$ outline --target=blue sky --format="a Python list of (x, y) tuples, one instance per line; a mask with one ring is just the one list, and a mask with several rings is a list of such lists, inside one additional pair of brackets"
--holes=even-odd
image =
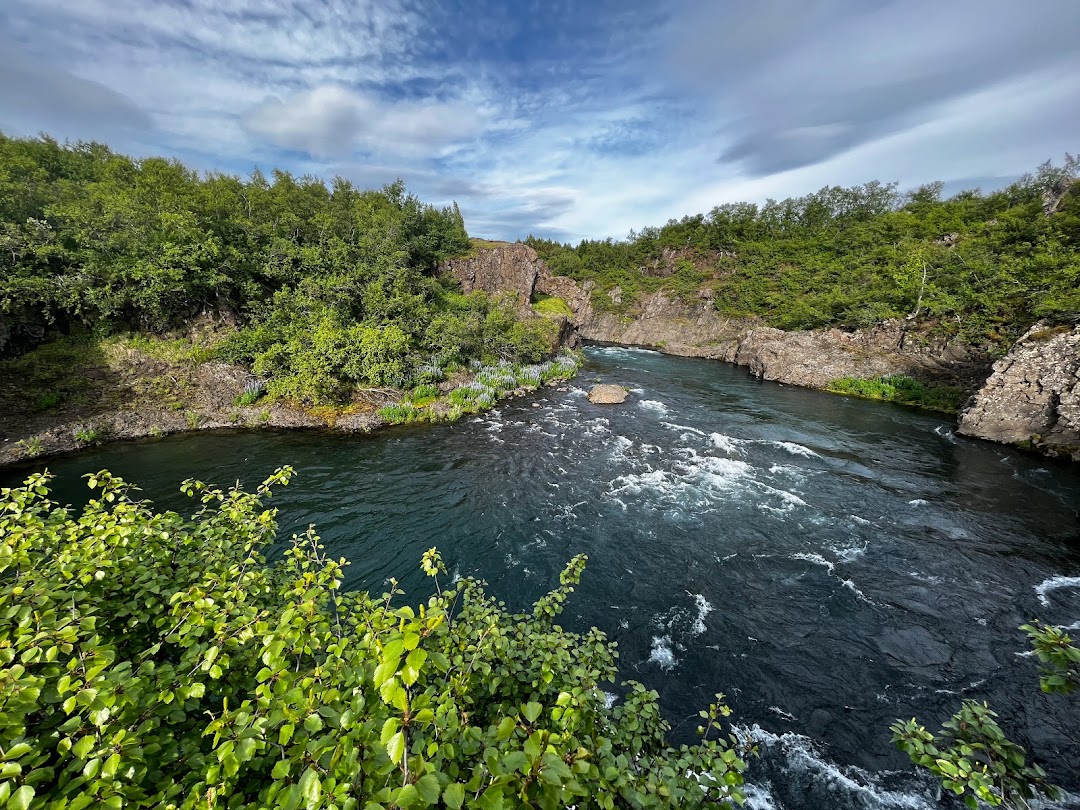
[(1080, 8), (1078, 0), (615, 0), (533, 2), (440, 0), (5, 0), (0, 11), (0, 129), (10, 134), (101, 140), (128, 154), (176, 156), (195, 168), (247, 174), (255, 164), (380, 186), (401, 176), (409, 189), (431, 203), (458, 201), (473, 235), (512, 239), (532, 233), (564, 240), (613, 236), (727, 202), (804, 194), (826, 185), (898, 180), (904, 188), (939, 179), (951, 189), (999, 185), (1045, 160), (1080, 150)]

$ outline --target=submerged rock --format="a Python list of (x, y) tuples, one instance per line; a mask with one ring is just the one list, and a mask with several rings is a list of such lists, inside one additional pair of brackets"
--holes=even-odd
[(992, 374), (959, 419), (959, 432), (965, 435), (1011, 444), (1027, 444), (1046, 453), (1080, 461), (1080, 327), (1051, 327), (1040, 323), (1030, 329), (994, 367)]
[(627, 395), (627, 390), (621, 386), (610, 384), (599, 384), (592, 387), (588, 393), (588, 397), (589, 401), (597, 404), (619, 404), (625, 402)]

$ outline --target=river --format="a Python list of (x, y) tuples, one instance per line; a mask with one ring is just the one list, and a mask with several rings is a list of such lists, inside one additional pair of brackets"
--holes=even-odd
[[(1035, 618), (1080, 629), (1080, 472), (998, 446), (953, 435), (951, 420), (900, 406), (856, 400), (752, 379), (736, 367), (633, 349), (592, 347), (579, 378), (450, 425), (395, 428), (368, 437), (309, 432), (220, 432), (118, 444), (3, 471), (0, 482), (7, 486), (33, 469), (49, 466), (62, 501), (86, 500), (80, 474), (105, 467), (139, 485), (159, 506), (192, 510), (176, 486), (190, 475), (225, 486), (237, 480), (252, 486), (279, 465), (292, 464), (299, 476), (274, 498), (285, 534), (316, 524), (330, 554), (349, 557), (348, 585), (381, 591), (391, 575), (420, 596), (426, 586), (417, 566), (423, 550), (437, 544), (453, 573), (483, 577), (511, 607), (522, 608), (555, 584), (559, 570), (576, 553), (588, 553), (590, 564), (563, 621), (578, 630), (595, 624), (620, 645), (620, 674), (657, 689), (678, 739), (691, 739), (697, 713), (718, 690), (727, 693), (738, 726), (757, 741), (763, 754), (752, 768), (751, 808), (916, 808), (936, 806), (933, 782), (916, 774), (888, 740), (891, 721), (916, 716), (933, 730), (967, 697), (988, 701), (1012, 737), (1033, 749), (1054, 780), (1074, 792), (1065, 805), (1080, 803), (1080, 699), (1043, 696), (1020, 624)], [(624, 384), (632, 393), (623, 406), (592, 405), (584, 390), (596, 380)]]

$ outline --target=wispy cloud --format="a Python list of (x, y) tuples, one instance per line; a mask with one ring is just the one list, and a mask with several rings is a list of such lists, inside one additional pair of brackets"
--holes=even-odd
[(24, 135), (46, 130), (59, 137), (104, 139), (122, 150), (176, 155), (200, 168), (247, 172), (255, 163), (379, 186), (400, 176), (421, 196), (434, 202), (459, 201), (471, 231), (507, 239), (532, 233), (566, 239), (615, 235), (734, 199), (801, 194), (826, 184), (892, 179), (910, 185), (938, 178), (951, 182), (1013, 175), (1072, 148), (1080, 127), (1080, 4), (1067, 0), (1022, 4), (1006, 0), (874, 0), (803, 0), (620, 2), (445, 0), (7, 0), (0, 13), (0, 128)]

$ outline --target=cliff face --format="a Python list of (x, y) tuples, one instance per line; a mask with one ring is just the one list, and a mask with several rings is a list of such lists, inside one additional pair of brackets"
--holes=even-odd
[(1080, 461), (1080, 327), (1052, 329), (1040, 324), (1032, 328), (1019, 340), (1005, 357), (994, 364), (992, 374), (966, 410), (961, 413), (959, 432), (966, 435), (1008, 443), (1027, 443), (1048, 454)]
[(531, 311), (529, 304), (539, 293), (564, 299), (572, 312), (568, 331), (585, 339), (609, 343), (649, 346), (671, 354), (710, 358), (743, 365), (760, 378), (821, 389), (840, 376), (871, 377), (900, 373), (974, 387), (985, 374), (988, 363), (958, 347), (935, 342), (902, 321), (892, 321), (872, 329), (849, 332), (830, 330), (786, 332), (768, 327), (755, 320), (726, 318), (717, 312), (711, 298), (704, 296), (692, 301), (671, 298), (661, 292), (643, 298), (633, 317), (597, 310), (592, 301), (593, 284), (551, 274), (532, 248), (523, 244), (511, 244), (485, 251), (475, 256), (445, 263), (441, 271), (453, 274), (467, 293), (478, 289), (494, 295), (512, 293), (522, 311)]
[(515, 243), (481, 251), (469, 257), (449, 260), (440, 267), (441, 272), (451, 274), (458, 280), (466, 294), (479, 290), (492, 295), (513, 294), (519, 310), (531, 309), (530, 304), (541, 272), (547, 272), (547, 268), (539, 259), (534, 249), (524, 244)]
[(901, 373), (925, 380), (979, 389), (972, 405), (960, 415), (961, 434), (1013, 444), (1028, 442), (1047, 454), (1080, 459), (1080, 327), (1069, 331), (1032, 328), (1004, 359), (995, 364), (988, 380), (989, 359), (963, 346), (951, 344), (903, 320), (888, 321), (873, 328), (849, 332), (836, 329), (787, 332), (762, 325), (759, 320), (726, 318), (717, 312), (706, 290), (694, 301), (671, 298), (660, 292), (643, 298), (630, 316), (595, 309), (592, 298), (593, 284), (553, 275), (532, 248), (516, 243), (446, 263), (442, 269), (458, 278), (466, 292), (479, 289), (491, 294), (513, 293), (521, 311), (531, 313), (530, 303), (539, 293), (565, 299), (573, 315), (563, 325), (563, 339), (572, 342), (576, 337), (608, 343), (649, 346), (671, 354), (710, 358), (745, 366), (758, 378), (822, 389), (838, 377), (873, 377)]

